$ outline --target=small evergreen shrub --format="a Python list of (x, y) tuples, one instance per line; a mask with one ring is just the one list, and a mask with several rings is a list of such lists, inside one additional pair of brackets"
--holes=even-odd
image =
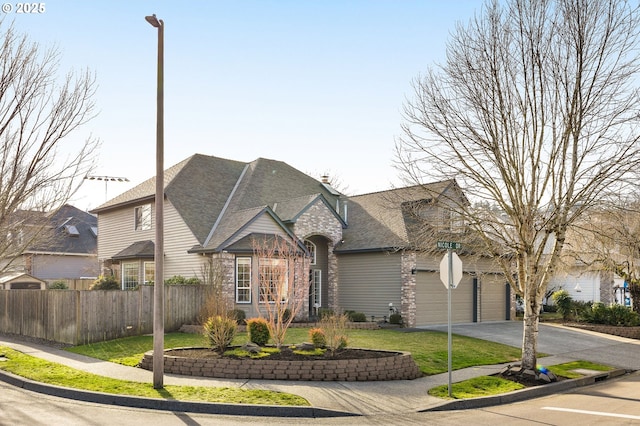
[(50, 289), (60, 290), (64, 290), (68, 289), (68, 287), (66, 282), (62, 280), (58, 280), (53, 282), (47, 287)]
[(327, 340), (326, 342), (326, 337), (323, 330), (320, 328), (313, 328), (309, 330), (310, 339), (313, 344), (315, 348), (323, 348), (326, 346)]
[(120, 285), (114, 276), (106, 276), (100, 275), (94, 282), (91, 286), (89, 290), (120, 290)]
[(165, 280), (165, 285), (199, 285), (201, 284), (201, 280), (199, 278), (195, 277), (186, 278), (180, 275), (177, 275)]
[(347, 316), (349, 316), (349, 320), (352, 322), (366, 322), (367, 320), (366, 316), (364, 313), (360, 312), (352, 312)]
[(389, 318), (389, 323), (392, 324), (398, 324), (398, 325), (402, 324), (402, 318), (401, 314), (397, 313), (393, 313), (395, 314), (391, 314)]
[(218, 315), (210, 318), (206, 321), (203, 328), (205, 337), (208, 341), (212, 349), (217, 353), (222, 354), (232, 342), (236, 334), (237, 328), (237, 324), (235, 319), (231, 317), (226, 317)]
[(569, 294), (566, 290), (560, 290), (553, 293), (552, 297), (554, 302), (557, 307), (557, 312), (562, 315), (563, 320), (567, 320), (571, 317), (572, 299)]
[(597, 302), (592, 305), (591, 310), (581, 312), (580, 319), (583, 321), (594, 324), (601, 324), (615, 326), (635, 326), (640, 325), (640, 317), (638, 314), (628, 307), (620, 305), (605, 306), (603, 303)]
[(250, 341), (260, 346), (265, 346), (268, 342), (271, 336), (269, 330), (267, 322), (264, 318), (252, 318), (246, 321), (247, 325), (248, 336)]

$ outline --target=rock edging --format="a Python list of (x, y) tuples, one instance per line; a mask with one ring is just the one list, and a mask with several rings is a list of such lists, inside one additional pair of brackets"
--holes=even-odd
[[(255, 359), (211, 358), (203, 359), (182, 357), (164, 354), (164, 372), (174, 374), (229, 379), (257, 379), (307, 381), (371, 381), (404, 380), (415, 379), (423, 375), (409, 352), (383, 351), (390, 352), (390, 356), (375, 358), (343, 359), (337, 360), (314, 360), (302, 361)], [(145, 353), (139, 367), (152, 371), (153, 361), (153, 350)]]
[(571, 324), (567, 324), (568, 326), (606, 334), (614, 335), (627, 338), (634, 339), (640, 339), (640, 326), (632, 326), (628, 327), (620, 326), (614, 326), (597, 324), (581, 323), (573, 323)]

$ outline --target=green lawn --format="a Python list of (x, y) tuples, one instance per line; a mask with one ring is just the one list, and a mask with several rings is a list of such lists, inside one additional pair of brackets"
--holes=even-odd
[[(423, 373), (429, 375), (447, 372), (447, 333), (429, 331), (413, 332), (406, 332), (395, 330), (383, 329), (379, 330), (347, 330), (349, 347), (409, 351)], [(454, 335), (452, 339), (452, 349), (453, 353), (452, 368), (459, 369), (479, 365), (488, 365), (514, 361), (520, 358), (520, 349), (500, 344), (467, 337)], [(138, 336), (68, 348), (72, 352), (82, 354), (103, 360), (134, 366), (140, 361), (144, 353), (153, 349), (152, 336)], [(165, 336), (165, 348), (188, 347), (202, 347), (207, 345), (201, 334), (170, 333)], [(309, 341), (308, 328), (289, 328), (285, 343), (293, 344)], [(246, 333), (239, 333), (233, 344), (242, 344), (248, 340)]]
[(208, 402), (306, 406), (310, 405), (305, 399), (299, 396), (287, 393), (264, 390), (252, 390), (229, 387), (166, 386), (162, 389), (154, 389), (152, 383), (141, 383), (110, 378), (81, 371), (62, 365), (27, 355), (9, 348), (0, 346), (0, 353), (6, 359), (0, 363), (0, 369), (26, 378), (35, 381), (59, 386), (113, 394), (186, 401), (201, 401)]
[[(493, 376), (482, 376), (451, 384), (451, 399), (458, 399), (475, 398), (486, 396), (497, 395), (525, 388), (525, 386), (509, 380)], [(580, 360), (551, 366), (547, 368), (559, 377), (572, 379), (584, 376), (573, 370), (584, 369), (598, 371), (610, 371), (614, 369), (613, 367)], [(429, 395), (438, 397), (448, 399), (448, 384), (432, 388), (428, 391)]]

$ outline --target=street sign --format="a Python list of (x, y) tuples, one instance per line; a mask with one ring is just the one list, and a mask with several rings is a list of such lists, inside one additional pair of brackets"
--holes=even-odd
[(463, 273), (462, 266), (462, 262), (459, 257), (455, 252), (451, 252), (451, 273), (449, 270), (449, 253), (445, 254), (443, 258), (440, 263), (440, 278), (446, 288), (448, 288), (449, 278), (450, 272), (452, 276), (452, 289), (455, 289), (461, 280)]
[(448, 249), (457, 250), (461, 249), (461, 243), (457, 242), (443, 241), (438, 241), (437, 244), (437, 248), (440, 249)]

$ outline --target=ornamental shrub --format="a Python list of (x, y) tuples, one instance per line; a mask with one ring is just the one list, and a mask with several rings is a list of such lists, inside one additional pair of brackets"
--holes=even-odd
[(206, 321), (203, 327), (205, 337), (208, 341), (212, 349), (217, 353), (222, 354), (232, 342), (236, 334), (237, 328), (237, 324), (235, 318), (218, 315), (210, 318)]
[(94, 282), (91, 286), (89, 290), (120, 290), (120, 285), (114, 276), (109, 275), (109, 276), (100, 275)]
[(65, 281), (61, 280), (57, 280), (53, 282), (47, 287), (50, 289), (64, 290), (68, 289), (67, 283)]
[(365, 313), (352, 311), (348, 314), (350, 322), (365, 322), (367, 321)]
[(402, 324), (402, 318), (401, 314), (397, 313), (393, 313), (395, 314), (391, 314), (389, 318), (389, 323), (391, 324), (395, 324), (399, 325)]
[(326, 337), (324, 331), (320, 328), (313, 328), (309, 330), (310, 339), (313, 344), (315, 348), (324, 348), (326, 345)]
[(263, 318), (252, 318), (246, 321), (247, 325), (248, 336), (250, 341), (260, 346), (265, 346), (268, 342), (271, 336), (269, 330), (267, 321)]
[(566, 290), (560, 290), (553, 293), (552, 297), (554, 302), (557, 307), (557, 312), (561, 314), (564, 321), (569, 319), (571, 315), (572, 299), (569, 294)]
[(165, 280), (165, 284), (168, 285), (199, 285), (201, 284), (201, 280), (199, 278), (195, 277), (186, 278), (183, 276), (179, 275), (175, 275), (175, 276)]
[(332, 315), (323, 317), (320, 322), (320, 326), (326, 338), (326, 346), (332, 356), (335, 355), (335, 352), (346, 347), (348, 342), (346, 334), (346, 325), (348, 318), (346, 314), (337, 315)]
[(580, 316), (581, 320), (589, 323), (616, 326), (636, 326), (640, 324), (640, 316), (630, 308), (625, 306), (619, 305), (605, 306), (601, 301), (593, 304), (590, 311), (583, 311)]

